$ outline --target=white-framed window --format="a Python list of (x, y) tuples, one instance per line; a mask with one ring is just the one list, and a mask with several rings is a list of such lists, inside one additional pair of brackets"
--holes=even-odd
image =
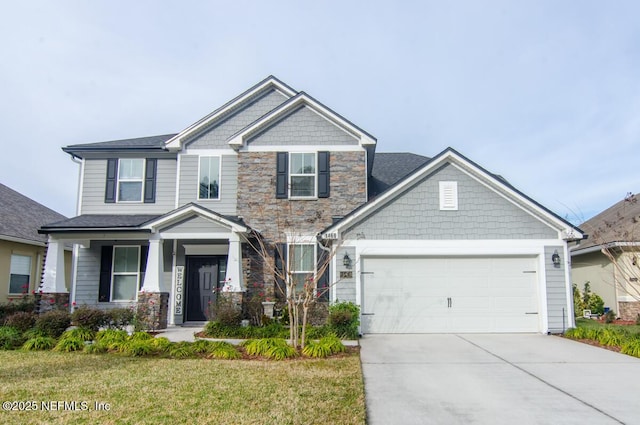
[(440, 210), (449, 210), (453, 211), (458, 210), (458, 189), (456, 181), (439, 181), (439, 188)]
[(289, 270), (291, 277), (295, 283), (297, 293), (302, 293), (305, 282), (310, 282), (315, 289), (316, 281), (310, 280), (315, 275), (316, 263), (316, 253), (315, 244), (303, 243), (297, 243), (293, 244), (288, 244), (288, 252)]
[(315, 198), (317, 195), (317, 184), (316, 153), (289, 153), (289, 198)]
[(199, 160), (198, 199), (202, 200), (211, 199), (220, 199), (220, 156), (201, 156)]
[(141, 158), (120, 158), (118, 166), (118, 187), (117, 191), (118, 197), (118, 202), (142, 202), (143, 198), (144, 176), (145, 161)]
[(140, 246), (114, 246), (112, 272), (111, 301), (133, 301), (137, 299), (140, 277)]
[(29, 287), (31, 279), (31, 265), (32, 257), (27, 255), (11, 254), (9, 289), (9, 294), (25, 294), (29, 292)]

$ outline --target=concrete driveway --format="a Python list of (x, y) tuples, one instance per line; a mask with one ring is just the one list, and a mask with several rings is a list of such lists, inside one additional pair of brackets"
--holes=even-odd
[(361, 355), (365, 386), (368, 424), (534, 424), (640, 424), (640, 359), (558, 337), (532, 334), (450, 335), (367, 335), (361, 339)]

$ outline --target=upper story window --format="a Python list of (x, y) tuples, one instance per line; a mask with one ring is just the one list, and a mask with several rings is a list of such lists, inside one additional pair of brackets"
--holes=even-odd
[(144, 159), (120, 159), (118, 167), (118, 202), (141, 202), (143, 195), (144, 169)]
[(328, 198), (330, 193), (329, 152), (313, 152), (299, 153), (277, 152), (276, 177), (276, 198), (283, 199), (305, 199)]
[(316, 153), (290, 153), (289, 165), (290, 163), (289, 185), (290, 197), (316, 197)]
[(105, 189), (105, 203), (126, 202), (135, 202), (154, 203), (156, 194), (156, 179), (158, 159), (152, 158), (122, 158), (120, 159), (112, 158), (107, 160), (106, 180)]
[(220, 157), (210, 156), (212, 157), (200, 157), (199, 168), (199, 176), (198, 199), (220, 199), (219, 195), (220, 185)]
[(31, 271), (31, 257), (23, 255), (13, 254), (11, 256), (9, 290), (9, 294), (25, 294), (29, 292), (29, 288)]

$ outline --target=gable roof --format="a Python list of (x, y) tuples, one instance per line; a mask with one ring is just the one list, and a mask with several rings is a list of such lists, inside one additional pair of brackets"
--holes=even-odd
[(13, 241), (41, 246), (44, 246), (47, 240), (46, 236), (38, 233), (38, 229), (45, 224), (66, 219), (66, 217), (2, 184), (0, 184), (0, 232), (0, 239)]
[(357, 138), (362, 146), (376, 145), (376, 139), (369, 134), (329, 108), (319, 102), (304, 92), (300, 92), (271, 111), (231, 136), (228, 140), (229, 145), (236, 147), (240, 147), (244, 146), (247, 139), (272, 125), (288, 115), (302, 106), (308, 107), (321, 116), (336, 125), (343, 130)]
[(222, 215), (214, 211), (194, 203), (189, 203), (170, 212), (147, 221), (140, 227), (152, 231), (156, 231), (162, 228), (181, 221), (189, 217), (200, 216), (229, 228), (231, 230), (238, 232), (248, 232), (250, 229), (240, 218)]
[(296, 91), (272, 75), (266, 78), (227, 103), (175, 135), (165, 142), (165, 147), (170, 150), (175, 151), (180, 150), (184, 142), (213, 124), (215, 122), (231, 113), (247, 101), (261, 95), (261, 94), (274, 89), (278, 91), (289, 98), (295, 95)]
[(370, 200), (388, 189), (410, 174), (418, 168), (428, 162), (430, 158), (421, 155), (410, 153), (376, 153), (372, 171), (368, 184), (368, 196)]
[(590, 234), (589, 240), (572, 247), (572, 253), (578, 254), (590, 252), (604, 245), (611, 246), (621, 246), (635, 244), (640, 244), (640, 196), (632, 194), (628, 194), (625, 198), (588, 220), (579, 226)]
[(526, 211), (561, 231), (564, 239), (569, 240), (583, 239), (584, 235), (581, 230), (507, 183), (502, 177), (493, 174), (449, 147), (421, 166), (408, 175), (401, 179), (393, 186), (373, 200), (359, 207), (321, 232), (322, 237), (329, 239), (337, 237), (340, 231), (366, 217), (380, 207), (385, 205), (418, 181), (446, 163), (457, 165), (463, 170), (472, 174), (478, 180), (500, 192), (506, 198), (517, 204)]

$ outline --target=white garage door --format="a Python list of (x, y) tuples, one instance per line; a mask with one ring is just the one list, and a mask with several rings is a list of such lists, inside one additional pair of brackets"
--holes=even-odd
[(511, 257), (383, 258), (370, 257), (361, 259), (362, 283), (362, 332), (367, 333), (427, 333), (536, 332), (540, 329), (537, 285), (537, 261), (535, 257)]

